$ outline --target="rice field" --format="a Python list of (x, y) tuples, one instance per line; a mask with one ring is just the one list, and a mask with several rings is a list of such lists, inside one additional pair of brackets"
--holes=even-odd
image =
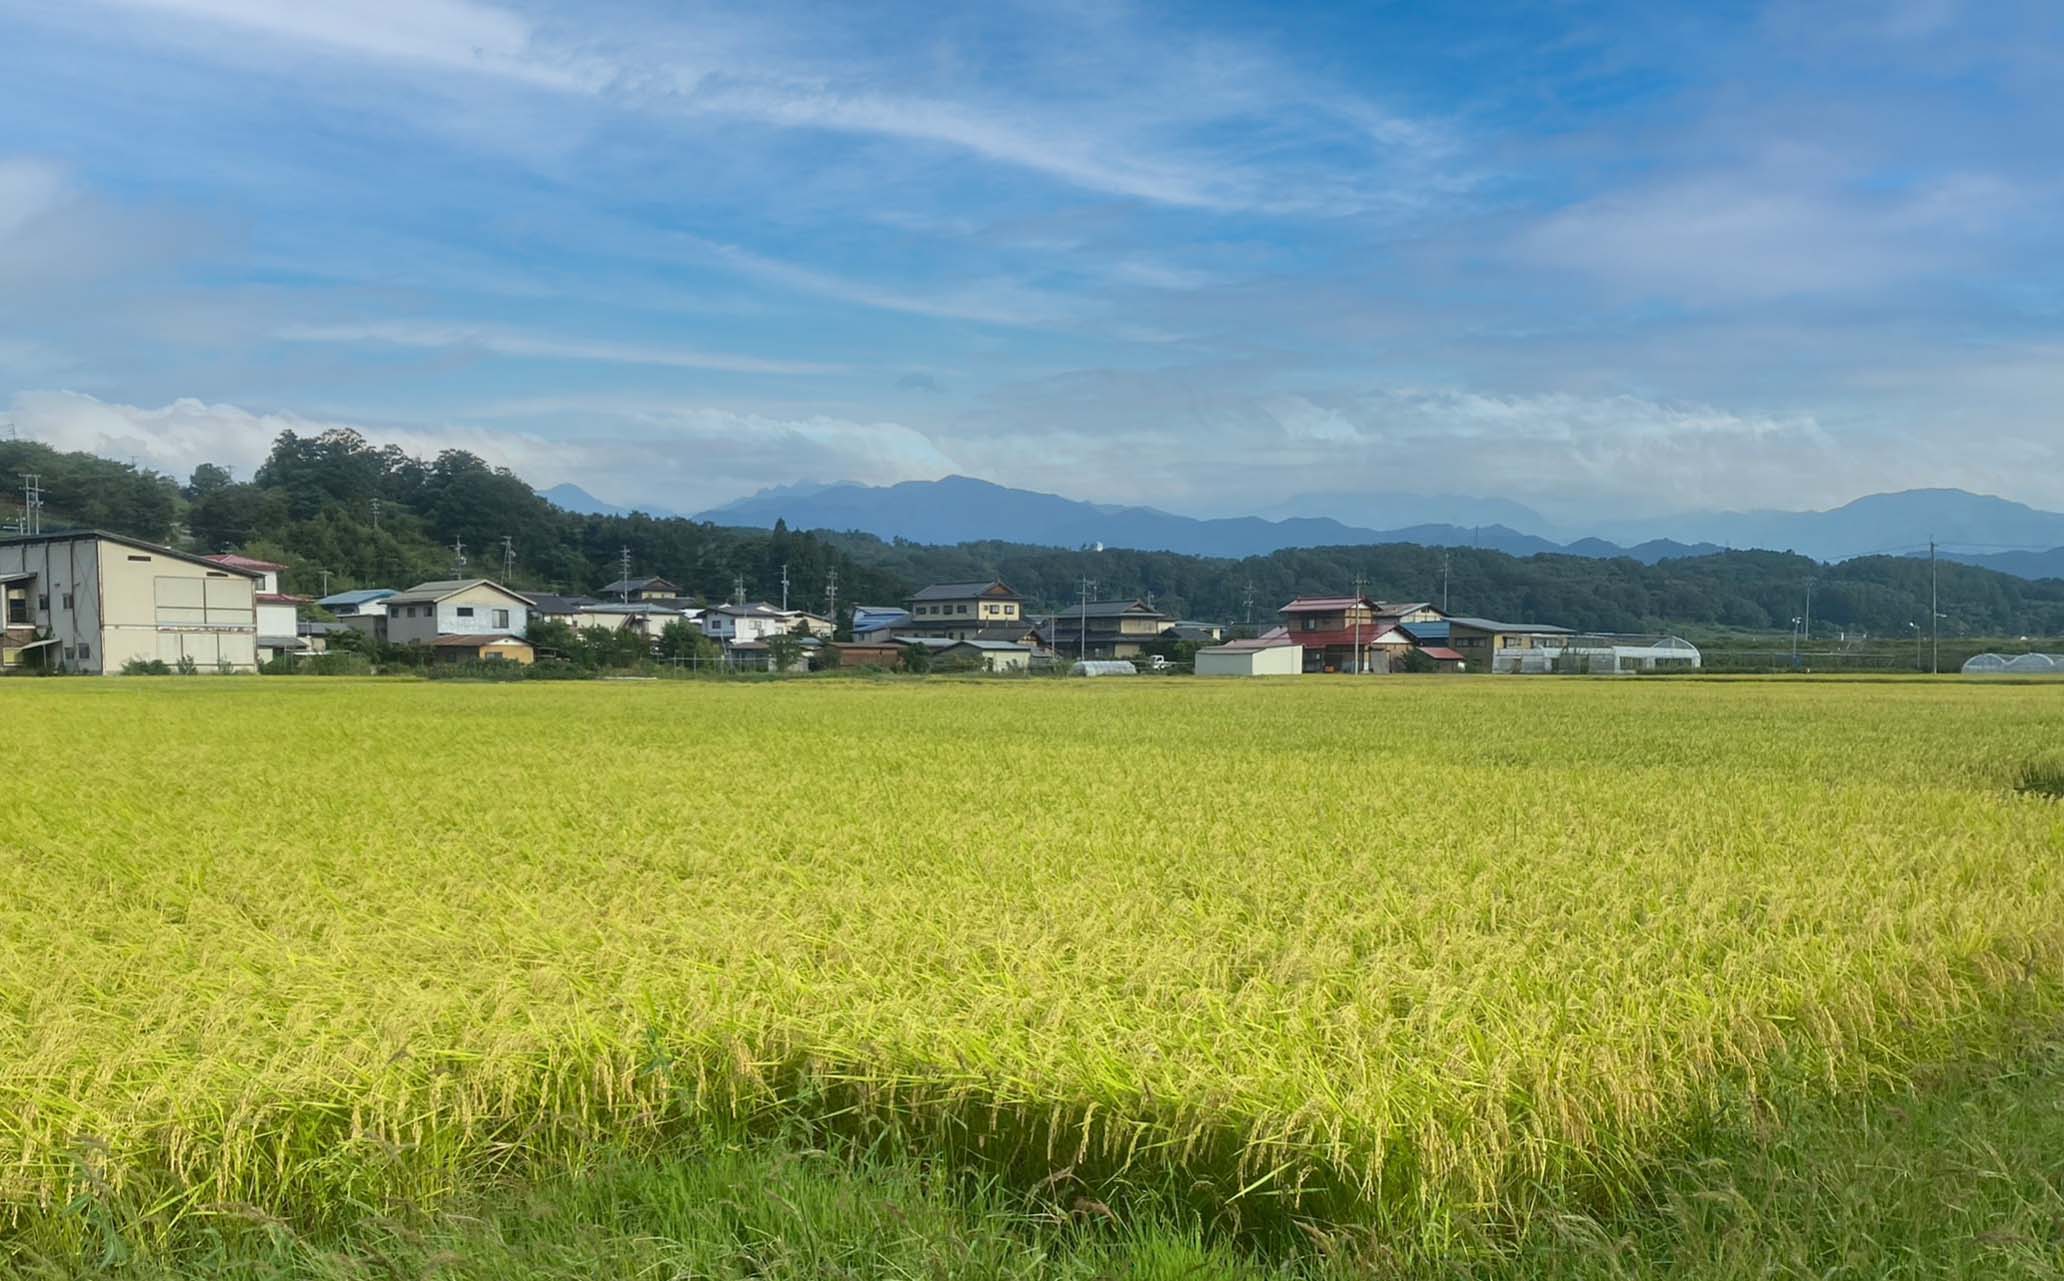
[(1284, 1219), (1360, 1224), (1422, 1252), (1559, 1211), (1635, 1203), (1659, 1167), (1804, 1100), (1904, 1086), (1917, 1065), (2005, 1054), (2064, 1005), (2064, 805), (2031, 783), (2058, 773), (2064, 688), (1936, 683), (1417, 679), (1281, 682), (859, 682), (468, 685), (261, 679), (10, 681), (0, 705), (14, 748), (0, 843), (0, 1239), (62, 1245), (104, 1218), (145, 1244), (229, 1212), (317, 1225), (474, 1192), (510, 1172), (566, 1170), (718, 1124), (803, 1123), (895, 1140), (1025, 1184), (1055, 1175), (1186, 1199), (1231, 1228)]

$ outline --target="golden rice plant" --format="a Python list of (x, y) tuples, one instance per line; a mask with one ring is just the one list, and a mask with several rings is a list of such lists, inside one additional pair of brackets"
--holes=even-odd
[(1283, 1210), (1363, 1220), (1420, 1240), (1565, 1204), (1635, 1197), (1658, 1160), (1780, 1092), (1862, 1089), (1936, 1057), (1980, 1051), (2057, 1008), (2064, 963), (2064, 806), (2013, 784), (2064, 728), (2064, 689), (1914, 684), (1404, 679), (1278, 683), (845, 683), (484, 686), (263, 680), (17, 682), (0, 689), (14, 754), (0, 852), (0, 1231), (63, 1236), (86, 1205), (148, 1233), (247, 1207), (318, 1223), (445, 1194), (490, 1177), (774, 1112), (883, 1131), (1034, 1178), (1068, 1166), (1181, 1190), (1238, 1219)]

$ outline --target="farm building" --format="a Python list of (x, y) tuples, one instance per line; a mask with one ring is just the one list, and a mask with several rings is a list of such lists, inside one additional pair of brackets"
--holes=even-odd
[(1961, 675), (2039, 675), (2064, 676), (2064, 654), (2029, 653), (2009, 656), (1991, 653), (1973, 656), (1961, 666)]
[(1231, 641), (1222, 645), (1198, 649), (1195, 658), (1195, 673), (1200, 676), (1280, 676), (1301, 674), (1304, 670), (1304, 651), (1302, 646), (1285, 636)]
[(527, 641), (515, 636), (480, 633), (444, 635), (436, 638), (432, 644), (433, 660), (440, 663), (456, 663), (474, 661), (504, 661), (528, 665), (535, 661), (535, 651)]
[[(1703, 665), (1699, 649), (1679, 636), (1585, 633), (1539, 624), (1503, 624), (1486, 619), (1448, 619), (1451, 650), (1466, 659), (1470, 670), (1501, 674), (1615, 674), (1674, 669), (1696, 669)], [(1432, 625), (1410, 625), (1414, 635), (1425, 639), (1433, 633)]]
[(459, 579), (424, 582), (386, 599), (388, 641), (396, 645), (431, 644), (446, 636), (521, 636), (527, 629), (532, 600), (487, 579)]
[(163, 546), (98, 530), (76, 530), (0, 538), (0, 593), (4, 593), (4, 624), (0, 624), (0, 670), (46, 669), (98, 674), (117, 672), (128, 661), (191, 662), (203, 671), (253, 671), (257, 663), (257, 598), (262, 572), (223, 564)]
[(855, 605), (852, 609), (852, 631), (856, 641), (885, 641), (898, 629), (908, 628), (914, 620), (908, 610), (898, 607), (867, 605)]
[(874, 667), (893, 670), (903, 666), (904, 647), (893, 641), (875, 641), (857, 640), (852, 642), (833, 642), (830, 647), (837, 653), (840, 667)]
[(971, 661), (992, 672), (1023, 672), (1029, 670), (1034, 651), (1032, 646), (1016, 642), (997, 640), (962, 640), (954, 643), (939, 651), (939, 657), (948, 662)]
[(1073, 663), (1069, 670), (1070, 676), (1087, 677), (1134, 676), (1138, 675), (1138, 670), (1132, 662), (1125, 660), (1081, 660)]

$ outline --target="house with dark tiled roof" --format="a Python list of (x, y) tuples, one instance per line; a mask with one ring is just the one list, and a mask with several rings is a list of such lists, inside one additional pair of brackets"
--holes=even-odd
[(934, 584), (921, 589), (906, 602), (911, 621), (893, 629), (897, 635), (932, 636), (962, 639), (984, 628), (1013, 626), (1023, 621), (1021, 596), (999, 580), (966, 582)]
[(1140, 656), (1174, 626), (1174, 620), (1140, 599), (1083, 602), (1058, 612), (1043, 626), (1041, 637), (1059, 656), (1076, 659), (1128, 659)]

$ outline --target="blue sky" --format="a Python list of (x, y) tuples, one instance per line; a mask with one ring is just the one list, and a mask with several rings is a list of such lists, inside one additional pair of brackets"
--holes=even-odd
[(418, 450), (467, 447), (544, 485), (571, 479), (606, 497), (692, 511), (774, 483), (966, 475), (1207, 515), (1307, 504), (1377, 522), (1340, 495), (1402, 491), (1515, 497), (1566, 521), (1697, 508), (1829, 505), (1873, 490), (1945, 483), (2064, 507), (2064, 7), (2044, 0), (1872, 0), (1753, 4), (943, 5), (516, 4), (469, 0), (130, 0), (0, 4), (0, 391), (21, 434), (184, 471), (211, 458), (249, 469), (281, 426), (349, 425)]

